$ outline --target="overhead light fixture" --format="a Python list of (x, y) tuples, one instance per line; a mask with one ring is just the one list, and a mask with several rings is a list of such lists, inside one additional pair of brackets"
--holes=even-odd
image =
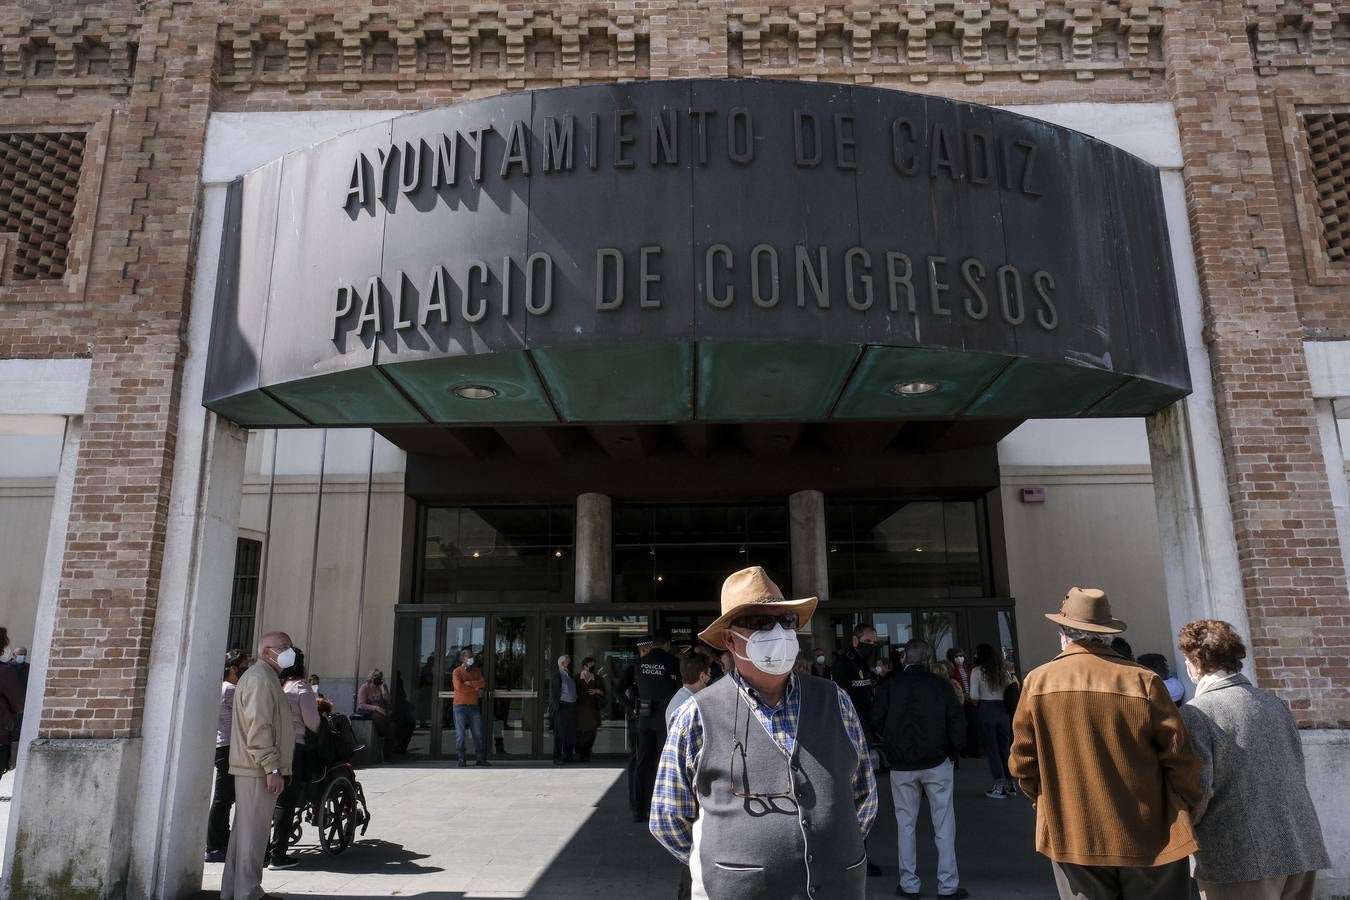
[(469, 400), (483, 400), (492, 399), (498, 396), (498, 390), (489, 386), (474, 384), (461, 384), (452, 388), (452, 393), (459, 398)]
[(555, 550), (554, 557), (559, 559), (563, 557), (563, 551), (560, 549)]
[(480, 558), (480, 552), (476, 550), (471, 553), (472, 558), (476, 559)]
[(657, 575), (656, 577), (656, 581), (659, 582), (663, 582), (663, 579), (664, 580), (662, 575)]
[(914, 381), (910, 382), (896, 383), (889, 388), (892, 394), (903, 397), (924, 395), (937, 391), (939, 387), (936, 383), (924, 381)]

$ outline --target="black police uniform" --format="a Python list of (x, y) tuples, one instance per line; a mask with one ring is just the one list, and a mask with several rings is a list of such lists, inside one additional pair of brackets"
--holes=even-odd
[(863, 656), (856, 647), (851, 647), (836, 659), (832, 672), (833, 680), (845, 690), (853, 704), (865, 729), (871, 734), (871, 712), (877, 679), (872, 667), (872, 662)]
[(668, 704), (681, 686), (678, 658), (666, 650), (657, 647), (638, 660), (636, 674), (638, 701), (638, 738), (635, 762), (636, 784), (636, 806), (633, 818), (647, 820), (661, 754), (666, 738), (665, 712)]

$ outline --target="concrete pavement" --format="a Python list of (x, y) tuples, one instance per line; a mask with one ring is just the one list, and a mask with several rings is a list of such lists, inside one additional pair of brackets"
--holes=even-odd
[[(297, 869), (265, 873), (264, 888), (290, 896), (321, 896), (347, 900), (406, 896), (418, 900), (486, 900), (493, 897), (531, 900), (619, 900), (674, 897), (680, 867), (627, 813), (623, 770), (618, 764), (556, 768), (548, 764), (504, 764), (485, 769), (460, 769), (441, 763), (380, 767), (359, 772), (373, 819), (366, 836), (340, 857), (325, 856), (318, 848), (316, 831), (308, 825), (296, 853), (303, 862)], [(958, 856), (963, 884), (974, 898), (1005, 900), (1053, 900), (1055, 893), (1048, 863), (1032, 851), (1033, 811), (1022, 798), (998, 801), (983, 797), (987, 776), (983, 760), (964, 760), (957, 785)], [(895, 825), (887, 780), (881, 776), (882, 809), (868, 847), (885, 874), (869, 880), (869, 898), (893, 897), (897, 879)], [(919, 841), (921, 875), (926, 896), (935, 896), (935, 860), (930, 827), (922, 820)], [(206, 865), (202, 898), (216, 898), (222, 865)]]

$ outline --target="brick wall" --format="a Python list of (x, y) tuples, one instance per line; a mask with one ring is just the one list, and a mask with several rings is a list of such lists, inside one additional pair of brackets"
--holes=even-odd
[(1276, 179), (1242, 2), (1191, 0), (1168, 11), (1167, 69), (1181, 133), (1191, 228), (1206, 306), (1205, 336), (1210, 352), (1236, 536), (1259, 679), (1288, 699), (1303, 726), (1350, 725), (1350, 608), (1337, 529), (1302, 348), (1304, 333), (1296, 304), (1291, 259), (1281, 216), (1281, 199), (1289, 187)]
[[(49, 737), (138, 734), (156, 604), (179, 403), (182, 353), (199, 199), (200, 160), (208, 112), (363, 108), (417, 109), (502, 91), (631, 79), (700, 76), (785, 77), (887, 86), (994, 104), (1175, 100), (1185, 149), (1192, 225), (1201, 268), (1243, 574), (1261, 673), (1291, 699), (1303, 724), (1350, 724), (1346, 588), (1299, 343), (1304, 336), (1350, 336), (1350, 319), (1337, 286), (1312, 283), (1301, 224), (1283, 106), (1341, 100), (1340, 19), (1313, 5), (1266, 0), (1008, 0), (998, 3), (739, 3), (728, 0), (571, 0), (543, 5), (391, 2), (340, 5), (250, 0), (223, 5), (200, 2), (0, 3), (0, 128), (71, 126), (91, 135), (72, 232), (75, 265), (60, 279), (20, 285), (0, 283), (0, 357), (92, 357), (94, 366), (41, 729)], [(1305, 16), (1308, 52), (1290, 55), (1281, 31)]]

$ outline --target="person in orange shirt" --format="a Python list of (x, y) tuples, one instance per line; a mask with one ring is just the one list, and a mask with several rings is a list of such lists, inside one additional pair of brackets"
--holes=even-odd
[(489, 766), (486, 756), (479, 696), (486, 686), (485, 679), (471, 648), (466, 647), (460, 651), (460, 665), (452, 671), (454, 697), (453, 704), (453, 717), (455, 729), (455, 742), (459, 767), (466, 767), (465, 734), (469, 729), (472, 733), (477, 766)]

